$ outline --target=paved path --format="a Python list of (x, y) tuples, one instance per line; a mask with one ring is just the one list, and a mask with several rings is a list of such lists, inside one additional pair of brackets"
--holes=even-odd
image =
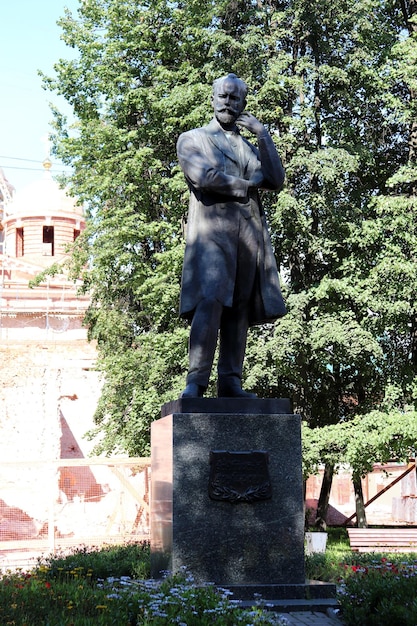
[(329, 613), (305, 611), (300, 612), (293, 612), (282, 614), (287, 620), (290, 626), (343, 626), (343, 624), (333, 611), (327, 611)]

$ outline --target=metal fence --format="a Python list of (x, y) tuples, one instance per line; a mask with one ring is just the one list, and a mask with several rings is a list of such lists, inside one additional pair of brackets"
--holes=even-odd
[(150, 484), (150, 458), (105, 458), (86, 458), (62, 459), (51, 461), (37, 461), (0, 463), (0, 570), (31, 566), (36, 563), (39, 557), (84, 546), (89, 547), (149, 540), (150, 526), (149, 504)]

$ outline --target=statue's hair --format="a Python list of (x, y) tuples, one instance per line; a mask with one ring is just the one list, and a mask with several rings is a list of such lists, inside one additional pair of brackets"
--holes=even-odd
[(230, 80), (237, 81), (239, 85), (239, 88), (245, 99), (248, 92), (248, 88), (247, 84), (234, 73), (229, 73), (228, 75), (221, 77), (217, 79), (213, 82), (213, 94), (216, 90), (220, 85), (220, 84), (226, 80)]

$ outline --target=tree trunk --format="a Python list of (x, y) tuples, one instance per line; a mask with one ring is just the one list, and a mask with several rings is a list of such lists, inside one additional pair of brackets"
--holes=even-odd
[(318, 502), (317, 511), (315, 522), (315, 527), (323, 531), (326, 531), (327, 525), (326, 520), (328, 508), (330, 494), (334, 472), (334, 465), (332, 464), (326, 463), (324, 471), (322, 483)]
[(352, 477), (353, 484), (355, 496), (355, 503), (357, 523), (357, 528), (366, 528), (368, 527), (364, 502), (362, 486), (361, 478)]

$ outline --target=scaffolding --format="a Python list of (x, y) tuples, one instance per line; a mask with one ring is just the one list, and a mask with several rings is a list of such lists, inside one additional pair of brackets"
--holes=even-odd
[[(96, 547), (149, 540), (150, 527), (149, 512), (150, 458), (108, 458), (96, 457), (92, 458), (62, 459), (50, 461), (12, 462), (0, 463), (0, 569), (4, 571), (11, 568), (32, 566), (43, 556), (73, 550), (80, 547)], [(34, 490), (34, 483), (39, 487)]]

